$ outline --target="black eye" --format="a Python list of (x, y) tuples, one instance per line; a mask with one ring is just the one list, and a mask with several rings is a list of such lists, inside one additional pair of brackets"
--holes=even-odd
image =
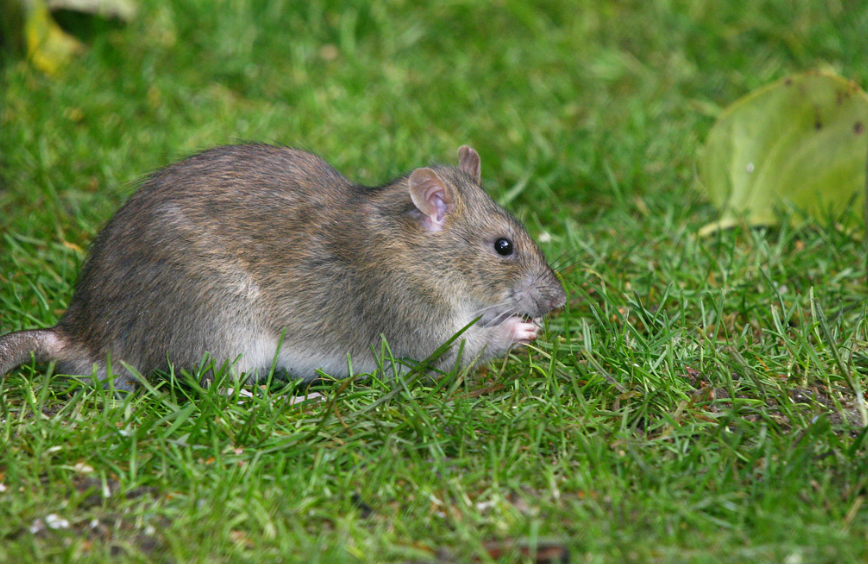
[(503, 256), (508, 256), (514, 253), (514, 247), (512, 241), (506, 238), (500, 238), (494, 242), (494, 247), (497, 253)]

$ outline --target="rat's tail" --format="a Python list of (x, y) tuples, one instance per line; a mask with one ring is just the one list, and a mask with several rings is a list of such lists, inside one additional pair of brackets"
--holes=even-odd
[(31, 360), (31, 353), (37, 362), (46, 362), (60, 357), (63, 346), (63, 341), (54, 328), (53, 329), (34, 330), (22, 331), (0, 336), (0, 378), (14, 368)]

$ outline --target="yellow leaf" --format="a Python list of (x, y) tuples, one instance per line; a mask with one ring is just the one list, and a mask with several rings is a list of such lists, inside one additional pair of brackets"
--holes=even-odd
[(84, 50), (84, 46), (77, 40), (63, 31), (53, 19), (43, 0), (33, 0), (25, 17), (25, 34), (28, 57), (34, 66), (47, 74), (53, 75), (73, 57)]

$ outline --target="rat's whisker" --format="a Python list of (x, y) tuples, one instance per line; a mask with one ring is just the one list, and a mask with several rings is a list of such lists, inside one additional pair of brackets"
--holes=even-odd
[(506, 299), (498, 303), (476, 310), (469, 315), (474, 318), (479, 316), (485, 313), (490, 310), (503, 307), (509, 304), (510, 300)]
[(551, 266), (554, 271), (559, 272), (576, 264), (579, 262), (578, 258), (582, 251), (578, 250), (571, 253), (564, 252), (551, 262)]

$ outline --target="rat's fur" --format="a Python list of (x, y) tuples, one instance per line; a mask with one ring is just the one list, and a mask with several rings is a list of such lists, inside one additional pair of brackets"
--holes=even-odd
[[(536, 337), (536, 326), (519, 316), (537, 318), (564, 304), (565, 291), (520, 223), (481, 190), (478, 154), (467, 146), (459, 150), (460, 166), (423, 168), (383, 186), (371, 188), (351, 183), (319, 157), (300, 150), (257, 144), (214, 148), (153, 173), (96, 238), (68, 310), (54, 328), (15, 333), (0, 337), (0, 375), (35, 356), (36, 361), (57, 360), (59, 373), (91, 374), (94, 364), (104, 377), (109, 354), (118, 389), (130, 389), (135, 382), (118, 360), (146, 374), (169, 366), (196, 368), (206, 352), (219, 363), (237, 360), (233, 369), (255, 378), (268, 372), (285, 332), (276, 367), (295, 377), (312, 379), (317, 369), (338, 377), (348, 374), (348, 353), (356, 373), (372, 371), (376, 364), (370, 350), (385, 337), (395, 357), (421, 360), (479, 315), (482, 319), (463, 334), (465, 359), (492, 358)], [(496, 253), (493, 242), (504, 236), (512, 241), (516, 252), (506, 258)], [(457, 347), (439, 362), (445, 369), (455, 364)]]

